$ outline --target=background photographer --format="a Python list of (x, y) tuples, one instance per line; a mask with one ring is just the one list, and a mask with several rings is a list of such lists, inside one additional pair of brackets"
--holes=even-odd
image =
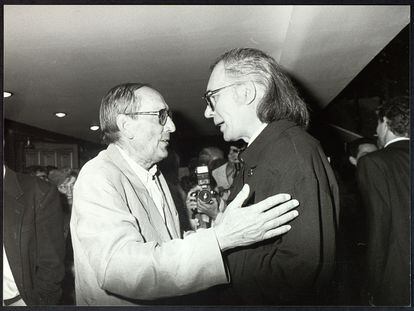
[[(209, 181), (209, 188), (211, 188), (211, 198), (203, 200), (197, 198), (199, 191), (203, 191), (203, 186), (198, 182), (196, 186), (192, 187), (189, 191), (187, 196), (186, 203), (191, 218), (190, 222), (197, 227), (209, 227), (219, 211), (218, 207), (220, 203), (220, 199), (226, 201), (230, 193), (230, 189), (234, 179), (241, 170), (242, 164), (239, 159), (239, 155), (245, 148), (247, 144), (241, 140), (230, 143), (227, 157), (228, 161), (223, 164), (224, 159), (220, 157), (219, 149), (215, 147), (208, 147), (203, 149), (199, 155), (199, 163), (207, 165), (209, 169), (208, 174), (205, 178)], [(204, 178), (196, 173), (197, 168), (193, 169), (196, 177), (192, 180), (202, 181)]]
[(211, 173), (214, 179), (217, 184), (216, 189), (220, 196), (223, 200), (227, 200), (230, 193), (230, 187), (232, 186), (234, 178), (236, 177), (241, 170), (242, 164), (239, 158), (239, 154), (245, 149), (247, 144), (243, 141), (239, 140), (240, 141), (231, 142), (229, 149), (228, 156), (227, 154), (228, 161), (222, 165), (214, 169)]
[(190, 222), (192, 225), (193, 229), (202, 228), (207, 228), (211, 227), (212, 221), (216, 218), (218, 211), (218, 205), (220, 201), (219, 195), (217, 191), (213, 190), (215, 183), (210, 173), (208, 166), (204, 165), (196, 167), (195, 172), (197, 180), (197, 185), (190, 190), (187, 195), (186, 204), (190, 217)]

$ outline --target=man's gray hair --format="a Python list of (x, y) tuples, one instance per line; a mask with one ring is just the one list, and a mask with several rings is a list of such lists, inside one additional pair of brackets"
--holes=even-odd
[(261, 121), (267, 123), (278, 120), (286, 119), (291, 121), (302, 127), (307, 128), (309, 121), (309, 113), (305, 103), (300, 97), (296, 89), (289, 78), (278, 64), (273, 58), (262, 51), (251, 48), (237, 48), (229, 51), (220, 56), (214, 63), (211, 68), (212, 70), (220, 61), (224, 64), (226, 75), (237, 80), (249, 80), (262, 85), (265, 89), (265, 94), (257, 109), (257, 115)]
[(101, 101), (99, 116), (100, 116), (100, 125), (103, 136), (103, 141), (107, 144), (116, 142), (119, 138), (119, 129), (116, 123), (116, 116), (123, 113), (129, 113), (137, 111), (140, 104), (140, 99), (135, 95), (135, 91), (149, 85), (141, 83), (124, 83), (126, 84), (121, 84), (110, 89)]

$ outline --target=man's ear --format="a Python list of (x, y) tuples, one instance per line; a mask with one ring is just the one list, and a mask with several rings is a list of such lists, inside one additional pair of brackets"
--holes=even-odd
[(248, 105), (249, 105), (255, 101), (257, 95), (257, 91), (255, 83), (251, 81), (248, 81), (245, 90), (246, 101)]
[(116, 118), (116, 123), (119, 130), (123, 135), (129, 139), (131, 139), (134, 137), (133, 133), (130, 129), (130, 118), (127, 116), (122, 114), (118, 114)]
[(355, 157), (351, 156), (349, 156), (349, 160), (352, 165), (357, 166), (357, 159)]
[(388, 126), (389, 119), (388, 118), (384, 116), (382, 120), (383, 123), (387, 130), (389, 130), (389, 124)]
[(255, 84), (251, 81), (247, 81), (244, 83), (240, 84), (240, 85), (237, 89), (237, 94), (242, 101), (247, 105), (249, 105), (253, 103), (256, 98), (257, 94), (257, 92)]

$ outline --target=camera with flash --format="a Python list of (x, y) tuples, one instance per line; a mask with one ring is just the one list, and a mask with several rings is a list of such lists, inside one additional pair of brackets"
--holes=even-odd
[(196, 195), (197, 195), (198, 199), (206, 203), (210, 202), (211, 198), (212, 198), (212, 194), (210, 182), (210, 176), (208, 166), (203, 165), (205, 166), (198, 166), (196, 169), (197, 183), (201, 188), (202, 189), (198, 191)]

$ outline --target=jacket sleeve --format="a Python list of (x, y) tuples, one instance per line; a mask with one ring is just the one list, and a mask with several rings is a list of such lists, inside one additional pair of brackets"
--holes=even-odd
[(387, 250), (390, 242), (388, 238), (391, 230), (391, 207), (387, 198), (390, 197), (386, 182), (386, 177), (382, 170), (380, 165), (371, 157), (365, 156), (358, 161), (357, 172), (357, 176), (358, 184), (363, 202), (367, 213), (368, 226), (367, 267), (367, 288), (370, 293), (375, 293), (375, 284), (380, 284), (386, 261), (386, 254), (385, 250)]
[(42, 184), (42, 189), (37, 190), (44, 195), (40, 199), (37, 198), (35, 213), (35, 220), (37, 256), (36, 269), (34, 279), (34, 291), (38, 296), (38, 305), (44, 305), (57, 304), (61, 298), (62, 290), (61, 285), (64, 275), (64, 270), (65, 244), (63, 232), (63, 213), (59, 195), (57, 189), (51, 185)]
[[(228, 282), (221, 254), (214, 232), (209, 229), (189, 235), (183, 239), (176, 239), (159, 243), (150, 234), (157, 228), (148, 228), (149, 224), (146, 220), (135, 217), (129, 210), (129, 200), (133, 194), (126, 195), (121, 182), (111, 180), (103, 174), (81, 174), (74, 188), (74, 202), (71, 223), (72, 241), (75, 253), (75, 267), (77, 274), (92, 270), (94, 280), (86, 282), (96, 283), (102, 289), (127, 298), (145, 300), (182, 295), (200, 290), (218, 284)], [(143, 212), (142, 217), (146, 217), (144, 206), (138, 208)]]

